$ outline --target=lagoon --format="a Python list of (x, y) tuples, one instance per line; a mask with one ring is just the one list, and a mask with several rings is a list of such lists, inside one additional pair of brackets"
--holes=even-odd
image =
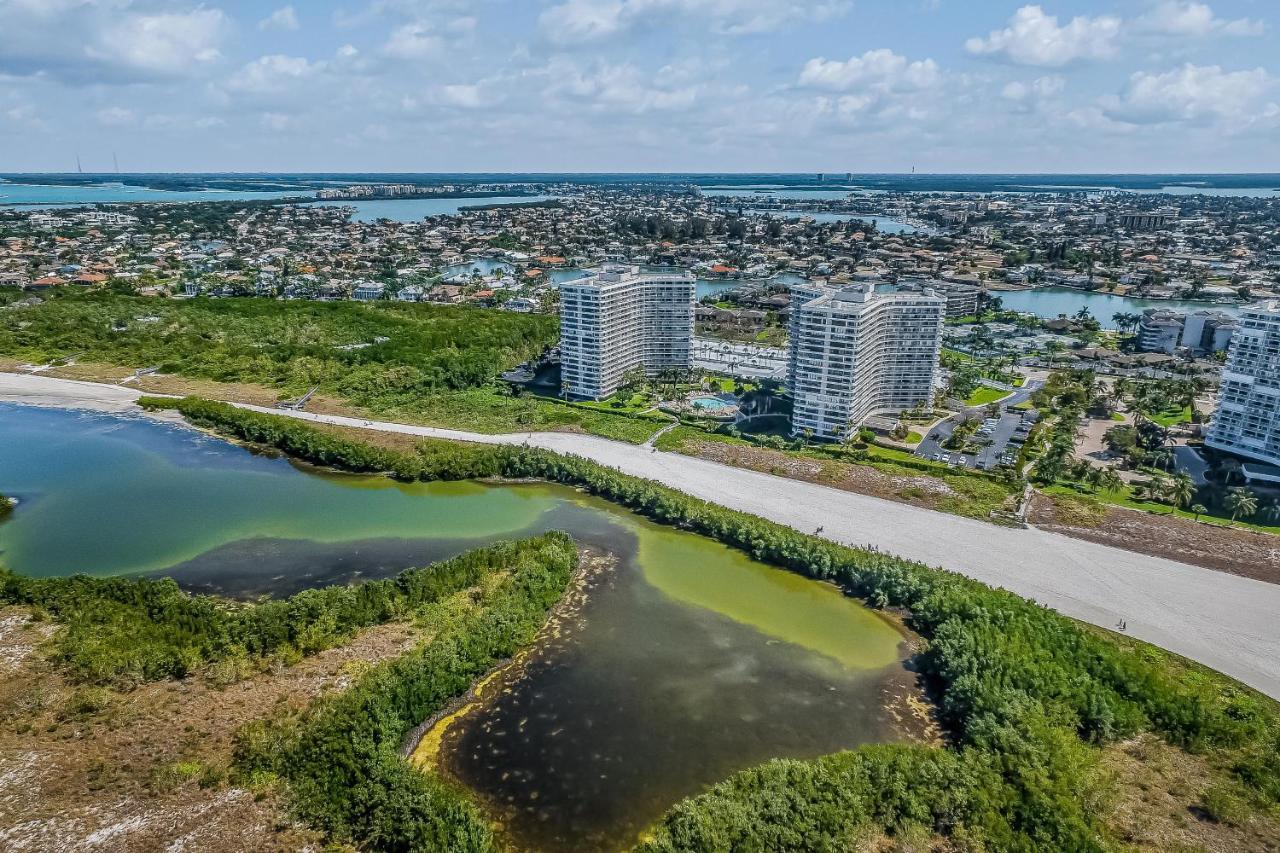
[(617, 849), (630, 843), (669, 806), (738, 770), (777, 756), (806, 757), (906, 736), (886, 702), (910, 690), (914, 678), (903, 668), (903, 633), (889, 621), (828, 586), (759, 563), (714, 541), (657, 524), (569, 488), (547, 484), (397, 483), (382, 477), (320, 471), (273, 455), (262, 455), (189, 429), (143, 418), (0, 405), (0, 492), (20, 498), (12, 518), (0, 525), (0, 560), (15, 570), (36, 576), (145, 574), (173, 577), (187, 589), (248, 598), (389, 575), (495, 541), (560, 528), (597, 553), (612, 555), (612, 566), (592, 577), (589, 593), (564, 626), (496, 680), (502, 689), (451, 721), (429, 763), (476, 793), (501, 822), (505, 838), (516, 847), (541, 850)]

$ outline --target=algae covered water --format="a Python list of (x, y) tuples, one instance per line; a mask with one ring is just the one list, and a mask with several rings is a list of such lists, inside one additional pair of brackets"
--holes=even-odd
[(242, 597), (287, 594), (306, 587), (389, 575), (495, 541), (561, 528), (605, 559), (551, 631), (517, 663), (496, 675), (489, 690), (431, 731), (426, 762), (476, 792), (515, 846), (533, 849), (612, 849), (626, 846), (676, 801), (745, 768), (774, 757), (808, 757), (902, 736), (885, 700), (911, 681), (902, 664), (903, 635), (895, 626), (834, 588), (764, 565), (706, 538), (662, 526), (569, 488), (545, 484), (494, 485), (475, 483), (400, 484), (381, 477), (321, 472), (247, 450), (185, 428), (138, 418), (0, 405), (0, 492), (20, 498), (16, 512), (0, 528), (0, 563), (31, 576), (150, 573), (173, 577), (189, 589)]

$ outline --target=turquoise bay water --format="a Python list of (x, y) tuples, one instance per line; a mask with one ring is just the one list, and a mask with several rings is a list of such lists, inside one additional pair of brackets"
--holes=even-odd
[(1116, 329), (1116, 324), (1111, 320), (1114, 313), (1140, 313), (1147, 308), (1164, 308), (1188, 313), (1200, 310), (1214, 310), (1236, 315), (1242, 310), (1240, 306), (1199, 301), (1130, 298), (1097, 291), (1085, 291), (1063, 287), (1045, 287), (1029, 290), (992, 293), (1000, 298), (1005, 309), (1031, 313), (1043, 318), (1052, 319), (1064, 314), (1072, 315), (1086, 306), (1105, 329)]
[(0, 182), (0, 207), (21, 204), (24, 209), (61, 207), (100, 203), (220, 201), (266, 200), (289, 197), (313, 196), (315, 191), (307, 189), (268, 191), (246, 191), (212, 190), (178, 191), (159, 190), (113, 183), (78, 186), (35, 185)]
[(401, 222), (415, 222), (431, 216), (457, 215), (463, 207), (472, 207), (493, 204), (515, 204), (545, 201), (554, 197), (546, 195), (529, 195), (525, 196), (500, 196), (451, 198), (443, 199), (421, 198), (354, 200), (341, 200), (317, 202), (319, 206), (340, 207), (355, 207), (353, 220), (366, 223), (384, 219)]

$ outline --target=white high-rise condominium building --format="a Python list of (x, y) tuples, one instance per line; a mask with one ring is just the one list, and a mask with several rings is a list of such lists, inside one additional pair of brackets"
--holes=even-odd
[(803, 285), (792, 289), (789, 388), (793, 398), (792, 432), (797, 435), (810, 430), (815, 437), (843, 440), (851, 436), (869, 415), (899, 412), (932, 401), (947, 299), (932, 292), (877, 292), (871, 283), (840, 289)]
[(569, 396), (599, 400), (614, 394), (627, 372), (639, 368), (651, 375), (670, 368), (689, 369), (694, 325), (695, 277), (690, 273), (643, 273), (635, 266), (607, 265), (586, 277), (563, 283), (560, 288), (561, 312), (562, 387)]
[(1247, 308), (1237, 319), (1223, 372), (1218, 407), (1205, 440), (1206, 446), (1280, 466), (1280, 301)]

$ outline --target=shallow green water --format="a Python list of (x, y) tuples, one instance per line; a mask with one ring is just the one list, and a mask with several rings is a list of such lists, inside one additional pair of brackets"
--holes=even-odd
[(534, 849), (606, 849), (624, 846), (674, 802), (743, 768), (777, 756), (807, 757), (900, 736), (884, 707), (884, 693), (903, 684), (899, 631), (879, 616), (827, 586), (766, 566), (706, 538), (662, 527), (601, 500), (555, 485), (398, 484), (384, 478), (315, 472), (186, 430), (141, 419), (0, 405), (0, 492), (21, 499), (12, 519), (0, 525), (0, 562), (31, 575), (157, 573), (175, 577), (188, 588), (246, 597), (285, 593), (320, 584), (388, 575), (494, 541), (559, 528), (616, 559), (616, 567), (600, 576), (571, 628), (541, 647), (495, 699), (457, 722), (440, 757), (442, 769), (470, 787), (500, 815), (513, 844)]

